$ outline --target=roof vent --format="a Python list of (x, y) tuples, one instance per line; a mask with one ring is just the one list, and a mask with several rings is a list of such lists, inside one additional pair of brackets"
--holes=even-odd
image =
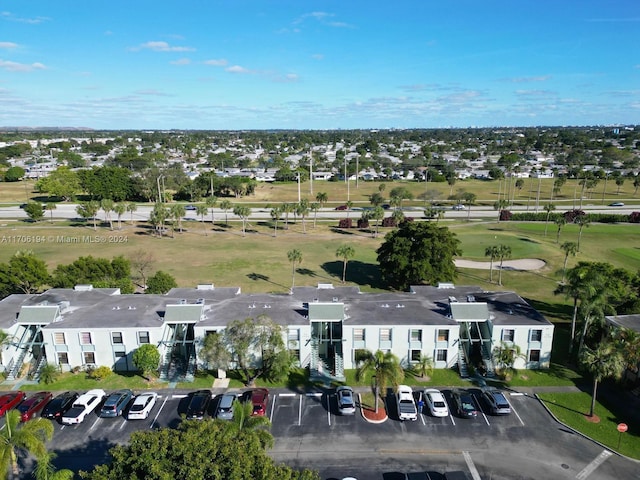
[(404, 304), (398, 304), (397, 303), (396, 308), (403, 308), (405, 307)]
[(91, 284), (79, 284), (74, 286), (74, 291), (92, 291), (93, 289), (93, 285)]
[(266, 309), (270, 309), (271, 307), (271, 305), (267, 304), (265, 304), (264, 307)]
[(317, 287), (319, 289), (334, 289), (334, 288), (333, 284), (327, 283), (319, 283)]
[(455, 284), (454, 283), (446, 282), (439, 282), (437, 288), (440, 289), (453, 289), (455, 288)]
[(467, 302), (472, 303), (476, 301), (475, 296), (471, 295), (468, 295), (467, 298)]
[(136, 310), (136, 307), (131, 305), (129, 307), (128, 305), (128, 310)]
[(187, 304), (187, 300), (185, 299), (180, 299), (179, 303), (180, 305), (184, 305)]
[(208, 291), (214, 290), (214, 284), (199, 284), (196, 286), (196, 290), (210, 290)]
[(457, 303), (458, 301), (456, 297), (454, 296), (450, 296), (448, 297), (449, 303)]
[(337, 303), (339, 299), (337, 298), (339, 297), (333, 297), (332, 301), (334, 302), (332, 303)]

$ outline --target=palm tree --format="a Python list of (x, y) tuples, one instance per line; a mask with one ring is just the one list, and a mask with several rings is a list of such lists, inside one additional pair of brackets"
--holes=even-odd
[(493, 204), (494, 210), (498, 211), (498, 221), (500, 221), (501, 215), (501, 211), (505, 209), (509, 204), (508, 200), (502, 199), (501, 199), (497, 201)]
[(492, 274), (493, 270), (493, 263), (498, 257), (499, 259), (499, 249), (497, 245), (492, 245), (494, 246), (488, 246), (485, 250), (485, 256), (490, 257), (490, 281), (492, 284), (493, 280)]
[(595, 407), (598, 385), (603, 379), (610, 378), (620, 378), (625, 369), (626, 365), (622, 354), (613, 341), (607, 340), (600, 343), (597, 348), (593, 349), (585, 347), (580, 354), (580, 363), (587, 371), (593, 375), (592, 399), (589, 416), (593, 418)]
[(175, 224), (177, 223), (178, 228), (180, 233), (182, 233), (182, 219), (186, 213), (185, 207), (181, 204), (173, 204), (169, 209), (170, 216), (175, 223), (172, 224), (172, 230), (175, 231)]
[(314, 212), (314, 221), (313, 226), (314, 230), (316, 228), (317, 220), (317, 214), (321, 207), (321, 204), (318, 202), (314, 202), (309, 205), (310, 210)]
[(0, 458), (2, 461), (1, 469), (6, 472), (10, 467), (13, 476), (17, 476), (19, 473), (17, 458), (18, 451), (25, 451), (39, 458), (43, 457), (47, 452), (45, 443), (52, 438), (54, 429), (53, 424), (49, 420), (42, 418), (38, 418), (21, 423), (21, 415), (19, 411), (15, 410), (9, 410), (6, 414), (5, 426), (0, 432)]
[(355, 250), (353, 246), (344, 244), (340, 246), (336, 251), (336, 257), (343, 259), (343, 265), (342, 282), (344, 285), (346, 278), (346, 272), (348, 260), (355, 256)]
[(369, 202), (370, 202), (372, 206), (376, 207), (377, 206), (381, 206), (384, 202), (384, 197), (379, 193), (378, 192), (371, 194), (369, 197)]
[(206, 227), (204, 223), (204, 216), (208, 214), (208, 208), (206, 204), (197, 204), (196, 207), (196, 214), (200, 216), (202, 225), (203, 225), (203, 231), (205, 235), (206, 237), (207, 235), (207, 231)]
[(292, 283), (291, 292), (295, 286), (295, 278), (296, 264), (300, 264), (302, 261), (302, 253), (297, 249), (293, 249), (287, 252), (287, 259), (291, 262), (292, 266)]
[(577, 245), (577, 250), (579, 253), (580, 249), (580, 245), (581, 237), (583, 230), (586, 225), (587, 228), (590, 224), (590, 220), (586, 214), (582, 215), (579, 215), (575, 217), (574, 222), (575, 223), (579, 225), (579, 233)]
[(552, 203), (547, 203), (544, 207), (545, 212), (547, 213), (545, 223), (545, 231), (544, 235), (547, 236), (547, 232), (548, 222), (550, 218), (551, 212), (555, 210), (556, 208), (554, 204)]
[(628, 368), (632, 370), (635, 369), (640, 361), (640, 332), (638, 332), (629, 328), (621, 327), (615, 330), (613, 334), (614, 341), (616, 342), (618, 348), (624, 357)]
[(164, 228), (166, 220), (169, 215), (168, 209), (162, 203), (158, 202), (154, 206), (154, 207), (149, 216), (149, 220), (161, 237), (164, 233), (165, 228)]
[(349, 217), (349, 213), (351, 210), (354, 204), (353, 201), (348, 200), (345, 204), (347, 208), (347, 220)]
[(52, 464), (52, 460), (56, 457), (56, 454), (52, 452), (48, 452), (37, 459), (37, 462), (33, 474), (36, 480), (73, 480), (75, 475), (73, 471), (68, 469), (56, 470), (55, 466)]
[(211, 209), (210, 214), (211, 212), (211, 219), (212, 227), (214, 224), (214, 220), (215, 222), (214, 215), (214, 209), (215, 205), (217, 202), (217, 198), (213, 194), (205, 199), (205, 203), (206, 207)]
[(53, 223), (53, 211), (57, 208), (56, 204), (52, 202), (48, 202), (45, 206), (45, 210), (51, 211), (50, 212), (50, 223)]
[(524, 358), (519, 345), (511, 343), (507, 343), (502, 341), (495, 347), (492, 353), (493, 355), (493, 359), (501, 373), (505, 378), (511, 375), (515, 372), (514, 366), (515, 362), (518, 358)]
[(126, 211), (126, 205), (122, 203), (118, 203), (114, 205), (113, 209), (114, 211), (117, 215), (118, 225), (118, 229), (121, 230), (122, 228), (122, 217)]
[(285, 230), (289, 230), (288, 229), (289, 214), (293, 212), (294, 208), (294, 204), (288, 203), (283, 203), (281, 206), (281, 210), (285, 215)]
[(296, 205), (295, 209), (296, 215), (300, 216), (302, 220), (303, 230), (304, 233), (306, 233), (306, 226), (305, 219), (309, 212), (309, 202), (307, 199), (303, 199)]
[(325, 204), (326, 204), (328, 200), (328, 196), (327, 193), (323, 192), (318, 192), (316, 195), (315, 200), (320, 204), (320, 208), (323, 208)]
[(228, 227), (228, 217), (227, 212), (232, 209), (232, 204), (229, 200), (225, 199), (220, 202), (220, 208), (224, 211), (225, 215), (225, 223)]
[(92, 218), (94, 231), (98, 230), (97, 229), (97, 221), (96, 217), (98, 212), (100, 208), (100, 204), (95, 201), (88, 201), (90, 202), (83, 203), (77, 206), (76, 209), (77, 213), (82, 217), (87, 219)]
[(111, 213), (114, 209), (114, 204), (113, 200), (109, 199), (102, 199), (100, 203), (100, 207), (105, 213), (106, 220), (108, 221), (110, 226), (110, 230), (113, 230), (113, 224), (112, 220)]
[(366, 350), (360, 364), (356, 371), (356, 378), (359, 382), (368, 374), (372, 375), (374, 381), (375, 411), (377, 414), (380, 395), (381, 391), (386, 393), (387, 386), (391, 385), (396, 388), (404, 378), (404, 372), (397, 357), (392, 352), (383, 352), (379, 350), (374, 353)]
[(277, 235), (277, 225), (282, 213), (281, 207), (275, 207), (271, 209), (270, 213), (271, 217), (274, 222), (274, 237), (278, 236)]
[(135, 203), (131, 202), (128, 202), (126, 206), (126, 211), (130, 213), (130, 223), (133, 224), (133, 215), (137, 210), (137, 206)]
[(261, 443), (264, 448), (272, 448), (274, 440), (272, 436), (267, 429), (272, 424), (267, 416), (253, 416), (253, 405), (250, 401), (245, 402), (235, 401), (233, 405), (233, 418), (229, 423), (236, 432), (240, 432), (244, 430), (250, 430), (257, 434)]
[(575, 256), (578, 251), (578, 247), (577, 243), (573, 242), (564, 242), (561, 247), (565, 254), (563, 266), (563, 270), (562, 283), (566, 282), (565, 281), (566, 275), (566, 268), (569, 255)]
[(433, 371), (434, 367), (433, 358), (427, 355), (421, 355), (417, 363), (413, 367), (416, 372), (422, 377), (420, 378), (426, 379)]
[(500, 260), (500, 264), (499, 277), (498, 284), (502, 287), (502, 280), (503, 262), (504, 258), (508, 258), (512, 255), (512, 250), (510, 246), (502, 244), (498, 245), (498, 257)]
[(246, 234), (246, 226), (249, 217), (251, 213), (251, 209), (247, 206), (243, 205), (236, 205), (233, 210), (233, 214), (237, 216), (241, 219), (242, 223), (242, 232), (243, 238)]
[(557, 226), (556, 243), (559, 243), (559, 239), (562, 228), (566, 225), (566, 220), (563, 214), (554, 219)]
[(384, 218), (385, 213), (383, 208), (381, 206), (377, 206), (370, 212), (370, 215), (369, 215), (371, 219), (375, 219), (376, 223), (375, 224), (374, 238), (377, 238), (380, 220)]

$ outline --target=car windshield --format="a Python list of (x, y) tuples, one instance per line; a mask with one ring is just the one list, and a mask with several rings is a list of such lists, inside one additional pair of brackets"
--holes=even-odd
[(135, 404), (131, 407), (130, 411), (139, 411), (143, 410), (143, 409), (145, 405), (141, 404)]

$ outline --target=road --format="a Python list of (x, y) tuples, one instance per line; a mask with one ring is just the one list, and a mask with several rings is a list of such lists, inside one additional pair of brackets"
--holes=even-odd
[[(297, 468), (311, 468), (319, 471), (323, 480), (333, 480), (351, 476), (361, 480), (393, 480), (403, 473), (410, 473), (410, 479), (425, 479), (424, 472), (433, 472), (432, 479), (442, 479), (441, 473), (459, 470), (465, 471), (473, 480), (542, 479), (616, 480), (637, 478), (639, 463), (615, 454), (557, 424), (535, 397), (517, 393), (507, 395), (514, 413), (506, 416), (490, 416), (476, 389), (471, 389), (481, 413), (475, 419), (463, 419), (453, 415), (442, 418), (431, 417), (422, 412), (416, 422), (400, 422), (392, 417), (380, 424), (373, 424), (366, 421), (359, 412), (352, 416), (338, 416), (334, 391), (301, 392), (280, 389), (271, 391), (267, 414), (272, 422), (271, 431), (275, 438), (275, 446), (269, 453), (275, 460)], [(122, 418), (107, 419), (91, 414), (82, 424), (71, 426), (56, 425), (51, 445), (57, 456), (56, 466), (75, 469), (91, 469), (92, 465), (106, 461), (108, 449), (117, 444), (126, 442), (133, 431), (178, 426), (189, 400), (187, 391), (164, 390), (148, 420), (128, 421)], [(451, 407), (451, 392), (444, 388), (445, 396)], [(217, 406), (218, 395), (212, 403), (210, 411), (214, 412)], [(216, 393), (221, 394), (224, 390), (216, 388)]]

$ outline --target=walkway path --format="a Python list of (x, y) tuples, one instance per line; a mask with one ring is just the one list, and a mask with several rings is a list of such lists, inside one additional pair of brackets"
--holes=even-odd
[[(502, 270), (518, 270), (523, 271), (536, 270), (540, 270), (546, 265), (545, 261), (538, 259), (518, 259), (514, 260), (504, 260)], [(492, 262), (484, 262), (461, 259), (456, 259), (454, 260), (456, 267), (465, 268), (489, 270)], [(500, 266), (499, 262), (493, 261), (493, 269), (499, 269)]]

